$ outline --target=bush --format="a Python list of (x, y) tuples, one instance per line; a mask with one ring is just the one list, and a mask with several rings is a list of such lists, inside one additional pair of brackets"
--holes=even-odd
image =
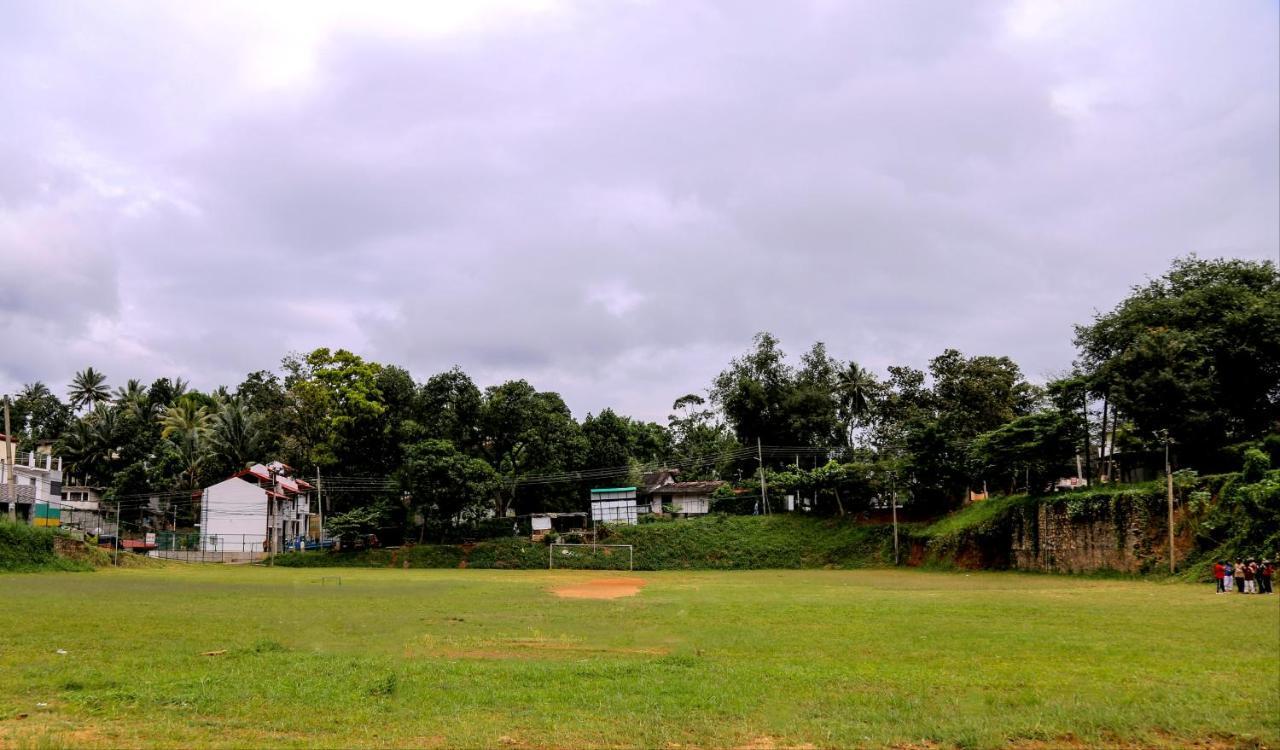
[[(865, 526), (849, 520), (818, 518), (797, 515), (741, 516), (714, 515), (705, 517), (638, 525), (616, 525), (608, 527), (606, 544), (633, 544), (636, 570), (690, 569), (843, 568), (865, 567), (890, 562), (892, 555), (892, 535), (890, 526)], [(464, 547), (451, 545), (417, 545), (396, 550), (372, 550), (334, 553), (308, 552), (277, 556), (275, 564), (288, 567), (397, 567), (428, 568), (545, 569), (548, 564), (548, 546), (521, 538), (503, 538)], [(557, 560), (557, 566), (591, 569), (626, 569), (625, 551), (575, 549)]]
[(83, 562), (68, 560), (57, 555), (55, 551), (55, 534), (54, 530), (0, 521), (0, 571), (21, 572), (30, 572), (46, 570), (90, 570), (91, 566)]
[(1249, 482), (1256, 482), (1262, 479), (1271, 466), (1270, 456), (1262, 450), (1256, 447), (1252, 447), (1243, 452), (1242, 479)]

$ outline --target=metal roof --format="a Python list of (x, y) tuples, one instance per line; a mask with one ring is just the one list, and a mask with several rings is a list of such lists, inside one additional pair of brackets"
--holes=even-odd
[(633, 487), (603, 488), (597, 488), (589, 490), (592, 494), (599, 493), (610, 493), (621, 492), (636, 491), (637, 487), (631, 486)]

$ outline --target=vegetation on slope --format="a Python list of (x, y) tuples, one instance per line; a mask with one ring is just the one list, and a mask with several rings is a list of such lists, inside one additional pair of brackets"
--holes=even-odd
[[(795, 515), (753, 516), (714, 515), (703, 518), (659, 521), (632, 526), (612, 526), (602, 544), (633, 544), (636, 570), (852, 568), (886, 564), (892, 557), (891, 531), (888, 527), (860, 525), (847, 520), (814, 518)], [(347, 566), (359, 567), (459, 567), (513, 569), (538, 569), (548, 567), (548, 546), (521, 538), (490, 540), (473, 545), (420, 545), (394, 550), (369, 550), (347, 553), (296, 553), (278, 557), (274, 564), (292, 567)], [(626, 550), (611, 549), (557, 548), (557, 566), (581, 568), (612, 569), (627, 567)]]
[(85, 562), (68, 559), (57, 554), (55, 550), (55, 534), (51, 529), (40, 528), (0, 521), (0, 572), (27, 572), (61, 570), (89, 570), (92, 566)]

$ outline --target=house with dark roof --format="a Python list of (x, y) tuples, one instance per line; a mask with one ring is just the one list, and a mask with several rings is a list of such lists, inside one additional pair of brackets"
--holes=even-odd
[(717, 480), (697, 481), (678, 481), (679, 469), (665, 469), (645, 474), (642, 478), (642, 501), (646, 501), (652, 513), (670, 512), (672, 515), (685, 517), (710, 513), (712, 495), (727, 482)]

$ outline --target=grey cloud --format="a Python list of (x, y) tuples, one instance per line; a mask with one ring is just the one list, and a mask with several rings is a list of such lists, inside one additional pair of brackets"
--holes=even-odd
[(660, 419), (675, 396), (701, 388), (760, 329), (774, 330), (794, 352), (821, 338), (835, 353), (880, 368), (897, 361), (919, 365), (945, 347), (1013, 355), (1034, 376), (1059, 371), (1071, 362), (1070, 327), (1185, 251), (1272, 258), (1280, 241), (1276, 9), (1272, 6), (1114, 5), (1056, 11), (1039, 21), (1020, 4), (570, 4), (562, 12), (429, 38), (337, 23), (316, 43), (312, 73), (289, 86), (259, 88), (247, 69), (250, 17), (221, 24), (156, 6), (91, 11), (99, 27), (75, 33), (74, 16), (21, 5), (23, 40), (0, 54), (24, 74), (0, 86), (0, 104), (23, 115), (0, 126), (7, 169), (0, 176), (0, 258), (63, 248), (44, 273), (78, 294), (51, 310), (22, 287), (0, 286), (0, 331), (61, 326), (61, 341), (14, 338), (32, 357), (0, 363), (0, 389), (35, 376), (56, 382), (90, 362), (118, 378), (177, 373), (208, 387), (275, 364), (287, 350), (341, 345), (426, 375), (457, 363), (485, 383), (516, 376), (564, 393), (578, 415), (610, 406)]

